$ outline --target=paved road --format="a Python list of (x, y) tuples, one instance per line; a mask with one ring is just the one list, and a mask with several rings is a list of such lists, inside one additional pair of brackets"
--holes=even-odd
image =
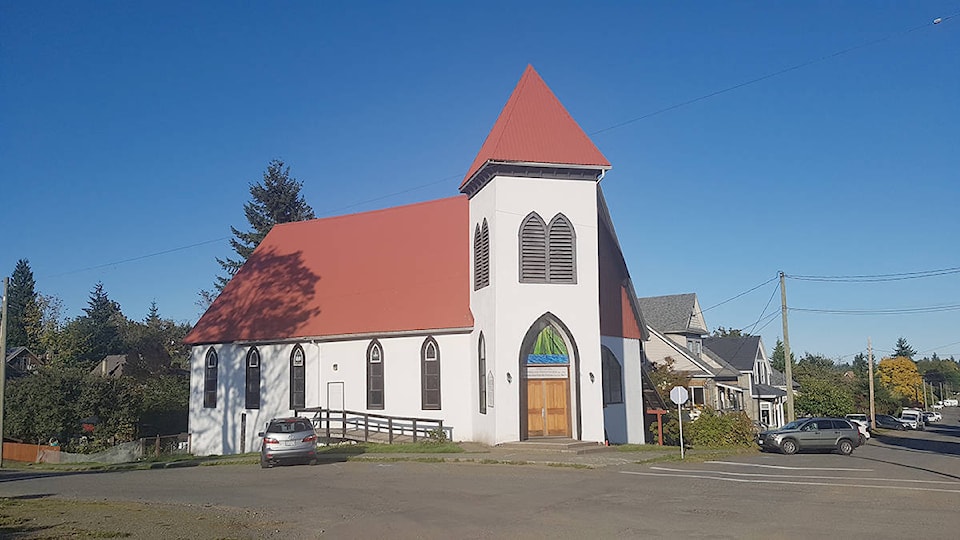
[(960, 426), (956, 410), (949, 411), (944, 423), (925, 432), (908, 432), (875, 439), (849, 457), (825, 453), (795, 455), (757, 454), (719, 462), (671, 462), (654, 465), (622, 464), (587, 470), (537, 465), (495, 465), (471, 463), (351, 462), (262, 470), (255, 466), (227, 466), (51, 476), (0, 472), (0, 496), (45, 495), (67, 498), (146, 501), (250, 509), (276, 521), (277, 535), (285, 538), (460, 537), (465, 538), (538, 537), (770, 538), (829, 537), (865, 538), (956, 537), (960, 528)]

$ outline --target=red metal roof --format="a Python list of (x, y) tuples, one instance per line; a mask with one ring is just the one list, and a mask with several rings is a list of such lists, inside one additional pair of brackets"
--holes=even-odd
[(474, 326), (469, 304), (470, 284), (469, 252), (470, 246), (469, 208), (466, 196), (460, 196), (370, 212), (279, 225), (275, 226), (184, 340), (189, 344), (253, 341), (451, 328), (468, 328)]
[(462, 183), (461, 188), (489, 160), (497, 161), (589, 166), (609, 168), (610, 164), (567, 111), (533, 68), (528, 66), (486, 139)]

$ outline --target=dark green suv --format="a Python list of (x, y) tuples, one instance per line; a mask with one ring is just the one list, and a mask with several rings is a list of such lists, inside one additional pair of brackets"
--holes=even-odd
[(846, 419), (834, 418), (804, 418), (789, 423), (778, 429), (760, 432), (757, 441), (762, 451), (776, 450), (786, 454), (793, 454), (800, 450), (815, 449), (828, 449), (835, 450), (844, 455), (850, 455), (859, 444), (860, 438), (859, 430)]

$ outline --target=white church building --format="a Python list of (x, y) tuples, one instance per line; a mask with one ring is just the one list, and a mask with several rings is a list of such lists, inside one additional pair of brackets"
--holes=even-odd
[(610, 164), (531, 67), (527, 67), (454, 197), (380, 210), (275, 226), (185, 339), (192, 346), (189, 426), (196, 455), (229, 454), (259, 449), (257, 434), (268, 419), (315, 407), (399, 416), (441, 419), (453, 440), (496, 444), (549, 437), (604, 443), (645, 443), (649, 438), (642, 345), (648, 333), (600, 185)]

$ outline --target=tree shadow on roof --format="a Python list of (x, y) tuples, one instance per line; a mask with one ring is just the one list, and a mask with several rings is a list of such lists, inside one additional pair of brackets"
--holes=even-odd
[(277, 339), (302, 336), (305, 323), (320, 314), (320, 309), (312, 306), (320, 276), (311, 271), (304, 263), (301, 252), (289, 254), (279, 253), (273, 248), (256, 250), (198, 322), (188, 339), (191, 343), (218, 343), (235, 341)]

